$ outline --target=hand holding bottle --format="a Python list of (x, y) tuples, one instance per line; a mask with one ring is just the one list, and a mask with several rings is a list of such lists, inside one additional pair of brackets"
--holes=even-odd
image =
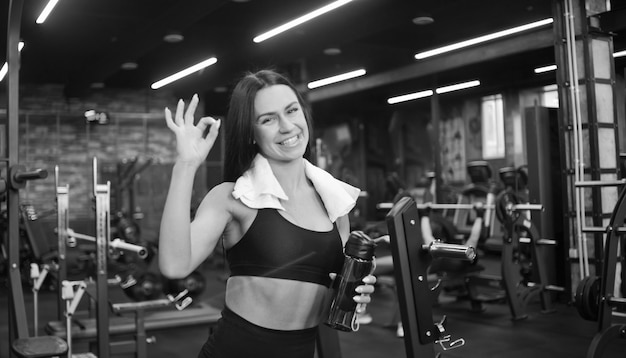
[(358, 330), (358, 324), (356, 324), (357, 313), (364, 312), (366, 306), (370, 301), (370, 295), (374, 290), (373, 284), (376, 280), (372, 273), (375, 269), (374, 250), (376, 246), (375, 242), (361, 231), (352, 231), (344, 249), (344, 253), (345, 259), (341, 273), (338, 274), (333, 283), (334, 293), (329, 314), (325, 323), (331, 327), (339, 330), (348, 331), (354, 331)]

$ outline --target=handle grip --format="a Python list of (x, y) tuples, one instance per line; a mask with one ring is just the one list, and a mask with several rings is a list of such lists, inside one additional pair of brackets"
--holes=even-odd
[(10, 180), (10, 184), (13, 189), (21, 189), (25, 187), (27, 181), (32, 180), (41, 179), (45, 179), (48, 175), (48, 171), (44, 169), (38, 169), (27, 171), (24, 166), (20, 165), (17, 165), (10, 167), (10, 174), (9, 178)]
[(468, 261), (474, 261), (476, 257), (476, 252), (474, 248), (470, 246), (443, 243), (439, 242), (434, 242), (426, 247), (430, 254), (433, 258), (440, 258), (444, 257), (447, 258), (458, 259)]

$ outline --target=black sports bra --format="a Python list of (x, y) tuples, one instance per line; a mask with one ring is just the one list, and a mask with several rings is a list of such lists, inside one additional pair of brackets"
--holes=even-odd
[(335, 223), (332, 230), (327, 232), (312, 231), (298, 226), (288, 221), (274, 209), (259, 209), (252, 224), (241, 240), (226, 252), (232, 276), (258, 276), (287, 279), (316, 283), (326, 286), (330, 285), (329, 272), (338, 273), (342, 267), (344, 258), (341, 238)]

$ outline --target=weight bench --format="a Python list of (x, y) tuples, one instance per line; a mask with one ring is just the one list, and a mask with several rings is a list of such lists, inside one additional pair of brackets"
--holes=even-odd
[[(199, 325), (206, 325), (212, 328), (221, 316), (221, 309), (205, 304), (198, 307), (187, 308), (181, 311), (153, 311), (149, 313), (142, 312), (144, 331), (138, 330), (135, 316), (109, 316), (110, 327), (109, 332), (110, 336), (117, 336), (137, 334), (141, 335), (147, 331), (165, 330), (169, 329)], [(338, 332), (320, 324), (316, 345), (317, 355), (321, 358), (341, 358), (341, 352)], [(71, 331), (72, 340), (86, 342), (91, 342), (97, 339), (97, 323), (95, 318), (74, 319)], [(66, 330), (65, 321), (51, 321), (45, 326), (45, 331), (52, 336), (48, 338), (57, 338), (60, 342), (61, 338), (66, 338)], [(119, 345), (119, 352), (112, 350), (112, 355), (128, 351)]]
[(57, 357), (67, 357), (68, 344), (63, 339), (53, 336), (38, 336), (36, 337), (32, 337), (17, 339), (11, 344), (12, 352), (21, 358), (39, 358), (56, 356)]
[[(153, 331), (200, 325), (206, 325), (210, 327), (216, 324), (221, 315), (221, 310), (207, 304), (202, 304), (195, 307), (189, 307), (181, 311), (173, 310), (152, 311), (144, 314), (144, 325), (145, 331)], [(97, 339), (97, 322), (95, 318), (87, 317), (89, 318), (74, 318), (71, 329), (72, 341), (93, 341)], [(110, 336), (115, 336), (135, 334), (137, 330), (136, 320), (133, 314), (128, 316), (109, 316), (109, 332)], [(65, 321), (50, 321), (45, 328), (46, 333), (57, 337), (66, 338), (66, 325)]]

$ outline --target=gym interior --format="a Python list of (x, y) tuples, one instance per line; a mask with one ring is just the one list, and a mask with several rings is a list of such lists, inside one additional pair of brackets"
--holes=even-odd
[[(167, 127), (162, 110), (198, 93), (201, 115), (224, 118), (233, 81), (244, 72), (269, 67), (290, 75), (309, 104), (314, 121), (310, 142), (312, 163), (363, 191), (350, 215), (350, 227), (376, 240), (376, 289), (356, 332), (342, 332), (320, 324), (316, 358), (431, 357), (623, 357), (626, 350), (625, 220), (626, 210), (626, 2), (619, 0), (509, 0), (454, 1), (358, 0), (349, 1), (289, 0), (153, 1), (6, 0), (0, 7), (0, 52), (0, 185), (1, 197), (0, 308), (0, 357), (195, 357), (220, 316), (229, 269), (223, 250), (218, 249), (186, 279), (166, 279), (158, 270), (159, 226), (176, 153), (174, 136)], [(205, 193), (222, 181), (225, 143), (221, 135), (195, 180), (192, 214)], [(267, 31), (285, 24), (285, 32)]]

